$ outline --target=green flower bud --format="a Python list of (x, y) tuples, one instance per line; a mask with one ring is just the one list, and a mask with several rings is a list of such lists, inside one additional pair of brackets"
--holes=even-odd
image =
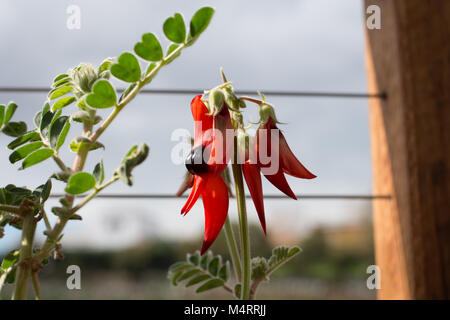
[(92, 87), (95, 82), (99, 77), (96, 70), (93, 65), (85, 63), (69, 71), (69, 75), (75, 85), (75, 89), (74, 92), (76, 96), (82, 96), (83, 94), (91, 92)]
[(263, 103), (265, 104), (260, 105), (259, 108), (260, 119), (260, 123), (263, 124), (267, 123), (269, 117), (272, 118), (275, 123), (277, 123), (278, 122), (276, 118), (275, 112), (273, 106)]
[(225, 96), (222, 90), (220, 89), (213, 89), (209, 94), (209, 104), (211, 112), (215, 114), (219, 113), (221, 110), (225, 101)]

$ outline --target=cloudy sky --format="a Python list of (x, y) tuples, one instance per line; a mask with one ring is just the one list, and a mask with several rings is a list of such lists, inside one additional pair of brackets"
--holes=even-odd
[[(208, 89), (220, 83), (219, 67), (223, 66), (228, 77), (239, 90), (285, 90), (349, 92), (366, 92), (364, 49), (363, 9), (361, 0), (347, 0), (223, 1), (148, 1), (138, 0), (116, 1), (95, 0), (51, 1), (2, 0), (0, 8), (0, 86), (48, 87), (54, 77), (81, 62), (100, 63), (104, 58), (118, 56), (124, 51), (130, 51), (143, 33), (154, 32), (166, 46), (161, 23), (175, 12), (181, 12), (187, 21), (200, 6), (209, 5), (215, 7), (216, 11), (210, 26), (195, 45), (185, 50), (175, 62), (160, 71), (150, 88), (187, 89)], [(318, 178), (312, 181), (287, 178), (295, 193), (309, 194), (367, 194), (371, 192), (371, 174), (367, 99), (299, 98), (267, 97), (275, 105), (279, 120), (288, 124), (281, 126), (291, 147), (301, 160)], [(101, 139), (107, 150), (92, 152), (85, 170), (90, 171), (100, 158), (104, 158), (107, 175), (111, 174), (131, 145), (145, 141), (151, 146), (150, 159), (136, 170), (133, 189), (118, 182), (105, 192), (134, 193), (175, 193), (185, 170), (184, 166), (172, 164), (170, 154), (176, 142), (171, 141), (171, 133), (178, 128), (193, 130), (189, 104), (192, 97), (185, 95), (141, 95), (128, 106)], [(95, 200), (84, 209), (82, 222), (74, 222), (66, 229), (64, 241), (67, 246), (113, 247), (126, 246), (147, 236), (197, 236), (200, 244), (203, 225), (202, 207), (199, 203), (187, 217), (181, 218), (178, 213), (183, 201), (144, 200), (116, 201)], [(266, 200), (269, 234), (292, 232), (297, 235), (318, 224), (346, 223), (357, 218), (365, 204), (359, 202), (298, 200)], [(2, 185), (12, 183), (34, 187), (44, 182), (56, 167), (50, 161), (20, 172), (9, 161), (6, 146), (10, 138), (0, 134), (1, 155), (0, 160), (0, 180)], [(41, 109), (47, 95), (32, 93), (0, 93), (0, 104), (14, 99), (20, 108), (14, 119), (26, 121), (31, 127), (33, 115)], [(81, 30), (69, 30), (66, 26), (69, 5), (78, 5), (81, 11)], [(0, 240), (0, 252), (18, 246), (19, 233), (8, 228), (6, 237)], [(65, 149), (61, 155), (69, 164), (74, 155)], [(69, 136), (79, 136), (80, 126), (73, 125)], [(279, 193), (271, 185), (264, 184), (266, 194)], [(255, 110), (249, 110), (250, 120), (257, 120)], [(62, 191), (64, 185), (55, 183), (55, 191)], [(229, 213), (235, 218), (236, 212), (233, 202)], [(253, 221), (256, 212), (251, 208), (250, 215)], [(115, 86), (123, 87), (124, 83), (117, 81)]]

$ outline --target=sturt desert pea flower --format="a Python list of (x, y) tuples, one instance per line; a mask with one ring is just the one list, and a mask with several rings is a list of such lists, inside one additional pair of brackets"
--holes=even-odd
[(227, 129), (232, 130), (232, 126), (228, 108), (224, 102), (221, 107), (209, 110), (201, 99), (201, 95), (194, 97), (191, 103), (191, 109), (195, 123), (195, 131), (193, 147), (186, 161), (186, 167), (193, 177), (192, 190), (186, 202), (181, 211), (184, 215), (189, 212), (200, 196), (202, 197), (205, 215), (205, 229), (204, 238), (201, 250), (201, 255), (208, 249), (217, 237), (221, 230), (225, 221), (228, 212), (229, 200), (229, 195), (227, 186), (221, 176), (222, 171), (226, 168), (230, 156), (228, 151), (229, 147), (225, 138)]
[[(295, 156), (288, 145), (284, 136), (276, 125), (277, 121), (272, 105), (263, 104), (260, 108), (260, 114), (261, 118), (259, 127), (254, 138), (253, 149), (256, 160), (248, 157), (242, 167), (244, 176), (258, 214), (259, 219), (263, 229), (266, 233), (266, 226), (260, 172), (276, 187), (288, 196), (296, 200), (298, 199), (290, 187), (286, 179), (284, 173), (298, 178), (309, 179), (317, 177), (306, 169)], [(262, 160), (263, 153), (267, 156), (268, 162)]]

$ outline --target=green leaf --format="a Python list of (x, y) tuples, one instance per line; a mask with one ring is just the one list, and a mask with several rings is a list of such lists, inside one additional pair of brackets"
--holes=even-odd
[(101, 160), (95, 167), (93, 173), (93, 175), (96, 181), (97, 185), (101, 185), (103, 183), (104, 179), (104, 169), (103, 160)]
[(165, 21), (163, 25), (163, 29), (164, 33), (168, 39), (175, 43), (183, 43), (186, 37), (186, 29), (185, 25), (184, 20), (181, 14), (177, 13), (175, 13), (174, 17), (170, 17)]
[(44, 113), (40, 122), (40, 131), (42, 136), (46, 138), (51, 124), (53, 119), (55, 115), (55, 113), (49, 111), (45, 113)]
[(200, 272), (200, 270), (195, 268), (194, 269), (186, 271), (184, 274), (179, 277), (177, 281), (179, 281), (179, 282), (192, 277), (194, 275)]
[(136, 145), (131, 148), (126, 155), (118, 169), (116, 169), (115, 174), (119, 176), (121, 180), (130, 186), (133, 184), (133, 180), (132, 173), (133, 169), (144, 161), (147, 157), (149, 153), (149, 147), (144, 142), (139, 149), (137, 145)]
[(61, 74), (59, 75), (54, 78), (53, 83), (55, 83), (61, 80), (62, 79), (64, 79), (70, 77), (66, 74)]
[(56, 145), (56, 149), (58, 152), (60, 148), (64, 143), (66, 139), (68, 133), (70, 129), (71, 123), (70, 125), (70, 120), (68, 121), (66, 121), (62, 130), (58, 138)]
[(8, 148), (12, 150), (27, 142), (32, 141), (39, 141), (40, 139), (40, 134), (35, 131), (31, 131), (27, 133), (26, 133), (23, 135), (14, 140), (9, 144), (8, 143)]
[(267, 277), (269, 275), (290, 260), (296, 255), (301, 252), (300, 248), (295, 246), (290, 248), (285, 246), (281, 246), (274, 248), (272, 251), (272, 256), (269, 258), (268, 263), (268, 269), (266, 273)]
[[(58, 118), (57, 118), (51, 126), (49, 133), (49, 137), (50, 145), (52, 149), (57, 150), (63, 143), (70, 127), (69, 119), (69, 117), (67, 116), (62, 116)], [(61, 143), (60, 138), (62, 138), (62, 142)], [(69, 124), (68, 126), (66, 126), (68, 122)], [(57, 145), (60, 144), (59, 146)]]
[(9, 157), (9, 162), (14, 163), (18, 161), (23, 159), (31, 153), (39, 149), (44, 145), (41, 141), (36, 141), (38, 142), (33, 142), (21, 147), (12, 153)]
[(230, 270), (229, 262), (227, 261), (220, 269), (218, 275), (218, 277), (224, 281), (224, 282), (228, 281)]
[(98, 72), (96, 73), (100, 74), (104, 72), (109, 70), (112, 63), (113, 63), (114, 59), (112, 58), (107, 58), (102, 62), (98, 68)]
[(20, 250), (14, 250), (10, 252), (4, 257), (4, 258), (1, 265), (1, 269), (3, 272), (5, 271), (12, 266), (17, 262), (20, 256)]
[(191, 264), (186, 262), (187, 261), (183, 261), (172, 264), (169, 268), (169, 272), (176, 273), (180, 271), (182, 271), (188, 268), (192, 268), (192, 266)]
[(90, 174), (86, 172), (78, 172), (71, 176), (65, 189), (66, 192), (72, 194), (81, 194), (95, 187), (96, 181), (93, 175)]
[(190, 36), (194, 39), (200, 35), (207, 27), (214, 13), (214, 9), (210, 7), (203, 7), (196, 12), (192, 18), (190, 22)]
[(172, 278), (172, 284), (175, 286), (177, 286), (178, 283), (177, 282), (178, 278), (182, 275), (182, 271), (180, 271), (176, 273)]
[(5, 116), (5, 107), (4, 105), (0, 105), (0, 128), (2, 127)]
[(0, 286), (0, 290), (2, 289), (4, 282), (11, 283), (13, 283), (15, 279), (15, 269), (13, 269), (13, 266), (18, 262), (20, 255), (20, 250), (13, 250), (5, 256), (2, 262), (1, 267)]
[(27, 126), (25, 122), (9, 122), (2, 130), (3, 133), (9, 136), (14, 137), (18, 137), (24, 134), (27, 130)]
[(49, 178), (45, 184), (44, 184), (41, 195), (42, 203), (46, 201), (49, 197), (51, 192), (52, 186), (51, 178), (50, 180)]
[(212, 259), (212, 255), (211, 251), (208, 251), (207, 253), (202, 256), (200, 262), (200, 266), (203, 270), (207, 270), (208, 268), (208, 264), (211, 259)]
[(148, 75), (157, 65), (154, 63), (150, 63), (152, 64), (149, 64), (146, 70), (146, 73), (144, 74)]
[(25, 169), (29, 167), (44, 161), (54, 155), (54, 151), (52, 149), (48, 148), (43, 148), (45, 149), (40, 149), (36, 151), (35, 151), (26, 157), (23, 162), (22, 165), (21, 169)]
[(49, 99), (52, 100), (53, 100), (60, 97), (65, 95), (73, 90), (73, 88), (71, 85), (68, 85), (60, 87), (54, 89), (49, 92)]
[(69, 97), (64, 97), (55, 102), (52, 107), (52, 111), (55, 111), (63, 108), (71, 104), (76, 101), (76, 98), (71, 96)]
[(5, 124), (9, 122), (14, 114), (18, 107), (14, 102), (10, 102), (7, 107), (4, 119), (4, 122)]
[(211, 261), (208, 266), (208, 269), (209, 273), (213, 275), (213, 276), (217, 276), (220, 264), (221, 264), (219, 256), (218, 256), (211, 260)]
[(163, 56), (163, 52), (160, 44), (156, 36), (152, 33), (147, 33), (142, 35), (142, 41), (137, 43), (134, 48), (135, 53), (140, 57), (145, 60), (150, 61), (158, 61), (162, 60)]
[(211, 278), (212, 277), (207, 274), (204, 274), (197, 276), (193, 278), (188, 282), (187, 281), (186, 287), (190, 287), (191, 286), (199, 283)]
[(196, 290), (196, 293), (200, 293), (206, 291), (219, 287), (220, 287), (224, 285), (224, 281), (220, 279), (211, 279), (205, 283)]
[(33, 120), (36, 127), (39, 128), (41, 123), (42, 117), (42, 111), (40, 111), (35, 115)]
[(199, 266), (200, 258), (200, 253), (201, 252), (197, 251), (193, 254), (188, 254), (187, 257), (187, 261), (196, 266)]
[(93, 92), (86, 96), (86, 103), (90, 106), (94, 108), (108, 108), (112, 107), (116, 104), (117, 98), (115, 90), (112, 86), (107, 80), (101, 79), (102, 80), (97, 80), (93, 86), (92, 90)]
[(131, 83), (139, 81), (141, 76), (141, 70), (137, 59), (132, 53), (126, 52), (120, 55), (117, 61), (117, 63), (113, 64), (110, 68), (111, 74), (117, 78), (126, 82), (130, 82)]
[(52, 87), (53, 89), (57, 89), (64, 86), (72, 85), (73, 83), (71, 78), (67, 77), (68, 78), (64, 78), (54, 83), (53, 83)]

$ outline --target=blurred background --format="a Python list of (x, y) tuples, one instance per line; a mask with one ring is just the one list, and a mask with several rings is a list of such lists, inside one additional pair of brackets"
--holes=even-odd
[[(205, 5), (214, 6), (217, 12), (206, 32), (173, 63), (162, 70), (148, 88), (163, 89), (208, 89), (220, 84), (219, 67), (223, 68), (235, 87), (241, 90), (347, 92), (367, 92), (364, 59), (364, 9), (360, 0), (289, 0), (280, 2), (266, 1), (125, 1), (41, 1), (2, 0), (0, 7), (0, 87), (49, 87), (53, 78), (82, 62), (98, 64), (107, 57), (117, 56), (124, 51), (130, 51), (143, 33), (154, 32), (164, 44), (162, 22), (175, 12), (181, 12), (187, 21), (197, 9)], [(203, 295), (195, 295), (192, 289), (172, 288), (166, 278), (167, 267), (201, 246), (204, 222), (203, 209), (199, 202), (185, 218), (178, 214), (185, 200), (149, 199), (96, 199), (82, 210), (83, 221), (71, 221), (64, 232), (63, 245), (64, 260), (54, 261), (42, 273), (42, 297), (59, 299), (106, 298), (162, 299), (169, 298), (229, 298), (219, 290)], [(267, 236), (263, 237), (253, 205), (249, 202), (249, 218), (252, 225), (252, 254), (270, 256), (270, 247), (283, 244), (301, 246), (303, 252), (273, 276), (271, 285), (262, 284), (259, 298), (290, 299), (343, 298), (374, 299), (376, 293), (366, 288), (366, 268), (374, 263), (372, 237), (370, 200), (326, 199), (300, 199), (296, 201), (285, 199), (266, 200)], [(287, 178), (296, 194), (370, 195), (372, 191), (367, 99), (268, 96), (268, 101), (275, 105), (279, 120), (287, 124), (281, 126), (292, 149), (305, 166), (319, 177), (311, 181)], [(192, 95), (149, 94), (138, 96), (124, 111), (100, 140), (107, 149), (92, 152), (85, 171), (91, 171), (96, 163), (103, 157), (107, 176), (111, 175), (131, 145), (146, 141), (151, 147), (149, 159), (135, 171), (133, 188), (117, 182), (105, 193), (175, 193), (182, 181), (185, 169), (183, 164), (174, 164), (171, 160), (172, 148), (180, 141), (171, 141), (172, 131), (182, 128), (193, 132), (189, 105)], [(50, 161), (21, 172), (9, 163), (6, 145), (12, 140), (0, 134), (2, 153), (0, 160), (0, 182), (33, 188), (43, 183), (56, 167)], [(46, 93), (0, 92), (0, 104), (13, 100), (20, 106), (14, 120), (24, 120), (31, 127), (34, 114), (41, 109), (46, 97)], [(7, 226), (4, 238), (0, 239), (0, 258), (19, 246), (20, 232)], [(80, 265), (82, 272), (82, 290), (67, 290), (65, 269), (72, 264)], [(70, 30), (65, 26), (69, 15), (66, 11), (70, 5), (78, 5), (81, 11), (81, 29)], [(228, 255), (222, 234), (211, 249), (216, 253)], [(69, 164), (75, 155), (65, 147), (60, 156)], [(232, 200), (229, 213), (232, 221), (237, 221), (236, 203)], [(271, 184), (264, 183), (265, 194), (280, 194)], [(73, 124), (69, 136), (76, 136), (81, 128)], [(62, 192), (64, 184), (54, 182), (54, 192)], [(38, 244), (43, 241), (42, 227), (36, 234)], [(256, 110), (249, 109), (250, 120), (257, 120)], [(115, 81), (117, 89), (125, 87), (124, 83)], [(57, 200), (50, 200), (49, 207), (56, 205)], [(7, 288), (1, 297), (10, 296)]]

